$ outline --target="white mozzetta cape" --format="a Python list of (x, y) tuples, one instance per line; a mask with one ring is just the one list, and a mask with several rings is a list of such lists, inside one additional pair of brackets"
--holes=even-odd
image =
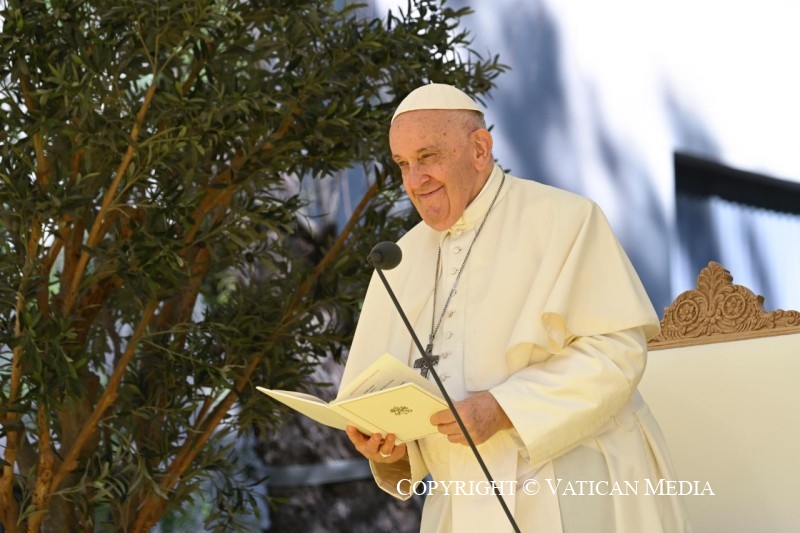
[[(661, 433), (635, 389), (644, 369), (646, 340), (658, 332), (658, 319), (636, 273), (597, 205), (582, 197), (545, 185), (508, 176), (458, 283), (454, 305), (462, 310), (453, 345), (463, 363), (463, 380), (453, 384), (454, 401), (476, 391), (490, 390), (514, 424), (514, 430), (501, 432), (479, 447), (495, 480), (554, 479), (559, 472), (590, 472), (592, 466), (565, 460), (563, 469), (556, 460), (573, 450), (587, 448), (601, 458), (609, 483), (672, 477)], [(437, 232), (421, 222), (398, 241), (404, 255), (400, 266), (384, 273), (423, 344), (427, 344), (431, 315), (432, 287), (438, 249), (455, 245), (455, 253), (468, 246), (504, 175), (497, 166), (485, 187), (450, 231)], [(407, 364), (420, 356), (379, 278), (372, 277), (342, 380), (344, 385), (386, 351)], [(482, 474), (468, 447), (437, 442), (435, 437), (409, 444), (409, 461), (390, 465), (372, 465), (379, 487), (398, 497), (408, 498), (397, 489), (399, 479), (421, 480), (430, 472), (434, 479), (479, 480)], [(612, 515), (603, 525), (595, 523), (592, 531), (686, 531), (678, 502), (664, 497), (644, 499), (630, 495), (595, 500)], [(450, 495), (426, 498), (422, 531), (472, 531), (482, 523), (502, 531), (507, 522), (495, 495), (458, 497)], [(518, 491), (505, 499), (524, 531), (568, 531), (572, 518), (560, 516), (586, 496), (539, 495), (535, 500)], [(450, 281), (440, 281), (437, 314), (450, 288)], [(439, 464), (432, 457), (441, 457), (441, 450), (449, 456)]]

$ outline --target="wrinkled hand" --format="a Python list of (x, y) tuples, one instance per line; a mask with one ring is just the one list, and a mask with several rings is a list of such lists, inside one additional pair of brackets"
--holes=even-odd
[[(508, 417), (492, 394), (487, 391), (483, 391), (472, 395), (461, 401), (454, 402), (455, 407), (461, 417), (465, 427), (475, 444), (482, 444), (500, 430), (512, 428), (513, 425)], [(447, 436), (451, 443), (468, 444), (450, 409), (437, 412), (431, 416), (430, 422), (437, 427), (439, 432)]]
[(347, 436), (359, 452), (365, 457), (371, 461), (377, 463), (394, 463), (406, 456), (407, 448), (405, 444), (395, 445), (396, 438), (394, 434), (388, 434), (384, 440), (379, 433), (373, 434), (370, 438), (360, 432), (355, 426), (349, 425), (346, 429)]

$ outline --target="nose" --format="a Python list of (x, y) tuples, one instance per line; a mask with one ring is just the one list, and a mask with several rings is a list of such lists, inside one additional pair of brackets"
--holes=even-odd
[(403, 176), (405, 183), (410, 187), (415, 188), (427, 182), (430, 178), (424, 171), (422, 166), (418, 163), (410, 163), (406, 171)]

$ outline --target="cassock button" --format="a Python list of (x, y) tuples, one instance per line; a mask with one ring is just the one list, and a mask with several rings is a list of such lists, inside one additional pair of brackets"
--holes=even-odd
[(456, 310), (450, 310), (447, 315), (448, 318), (452, 317), (453, 315), (454, 317), (455, 311)]
[(453, 253), (457, 254), (461, 252), (462, 251), (462, 247), (460, 246), (455, 246), (453, 249)]
[(440, 380), (443, 382), (447, 381), (449, 379), (449, 375), (445, 374), (444, 374), (440, 376)]
[(452, 267), (450, 270), (450, 274), (453, 275), (457, 274), (458, 270), (456, 267)]
[(443, 359), (447, 359), (450, 356), (451, 352), (447, 351), (440, 353), (440, 357)]
[(449, 339), (453, 337), (453, 332), (451, 331), (447, 331), (445, 335), (446, 338)]

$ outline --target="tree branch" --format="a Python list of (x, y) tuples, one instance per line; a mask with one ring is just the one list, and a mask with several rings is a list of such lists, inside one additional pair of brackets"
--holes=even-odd
[[(6, 405), (2, 410), (3, 419), (2, 421), (6, 435), (4, 461), (0, 483), (0, 520), (9, 533), (20, 531), (17, 525), (19, 518), (19, 505), (13, 494), (14, 468), (17, 458), (17, 452), (23, 431), (19, 411), (15, 405), (18, 399), (21, 385), (22, 369), (21, 363), (22, 353), (22, 345), (16, 344), (13, 349), (11, 368), (9, 397)], [(24, 302), (21, 292), (18, 292), (15, 310), (15, 338), (19, 339), (22, 333), (20, 315), (24, 306)]]
[(118, 394), (118, 389), (129, 364), (135, 355), (139, 340), (147, 329), (155, 311), (158, 305), (158, 301), (152, 301), (145, 309), (139, 324), (129, 340), (124, 353), (116, 365), (100, 398), (94, 410), (82, 427), (74, 443), (64, 456), (63, 461), (53, 477), (44, 500), (42, 510), (46, 509), (53, 492), (59, 489), (61, 484), (68, 474), (77, 467), (78, 459), (83, 447), (97, 430), (104, 414), (112, 405)]
[[(22, 345), (18, 342), (13, 346), (8, 401), (2, 410), (6, 436), (5, 462), (0, 480), (0, 516), (5, 527), (12, 531), (16, 530), (19, 517), (19, 505), (13, 494), (14, 469), (17, 459), (18, 448), (24, 431), (17, 403), (20, 397), (22, 380)], [(35, 263), (41, 235), (41, 229), (38, 219), (34, 219), (31, 225), (31, 229), (26, 249), (25, 264), (16, 297), (14, 339), (19, 340), (23, 334), (22, 316), (24, 315), (26, 303), (23, 295)]]
[[(46, 404), (40, 402), (37, 412), (38, 438), (38, 461), (33, 499), (33, 506), (37, 509), (45, 509), (52, 477), (55, 460), (55, 455), (51, 446), (50, 427)], [(33, 513), (29, 519), (28, 528), (29, 533), (38, 533), (46, 513)]]
[(365, 193), (337, 239), (325, 255), (315, 267), (311, 274), (300, 287), (296, 295), (295, 302), (309, 292), (313, 285), (322, 273), (334, 260), (345, 243), (346, 239), (351, 233), (353, 228), (371, 200), (377, 195), (379, 189), (378, 186), (380, 180), (376, 180)]
[[(169, 492), (188, 468), (216, 429), (232, 405), (249, 383), (253, 374), (260, 364), (262, 357), (253, 357), (234, 386), (205, 419), (198, 418), (194, 439), (189, 439), (182, 445), (160, 484), (160, 492), (165, 493)], [(377, 180), (364, 194), (337, 239), (301, 286), (292, 302), (283, 316), (287, 317), (292, 314), (328, 265), (332, 263), (338, 254), (371, 200), (375, 197), (379, 189)], [(146, 533), (154, 525), (164, 506), (163, 500), (152, 494), (143, 504), (133, 528), (134, 533)], [(274, 335), (268, 343), (277, 340)]]
[[(45, 189), (49, 183), (51, 165), (45, 153), (44, 146), (44, 142), (41, 130), (37, 130), (32, 134), (37, 162), (36, 169), (37, 180), (41, 189)], [(29, 112), (36, 111), (38, 108), (36, 101), (31, 97), (31, 88), (28, 79), (24, 77), (20, 77), (20, 85), (25, 103)]]
[(182, 85), (181, 90), (182, 95), (186, 95), (186, 94), (197, 79), (204, 66), (206, 65), (207, 59), (214, 52), (216, 47), (214, 43), (207, 43), (208, 50), (199, 58), (193, 63), (191, 72)]
[(130, 136), (130, 141), (125, 154), (116, 171), (112, 182), (105, 194), (99, 211), (90, 230), (85, 249), (81, 253), (78, 263), (70, 281), (69, 290), (65, 299), (63, 308), (65, 314), (69, 314), (77, 297), (78, 287), (82, 278), (90, 257), (90, 252), (99, 242), (103, 237), (102, 228), (120, 184), (131, 162), (136, 151), (135, 145), (145, 118), (156, 91), (156, 79), (155, 76), (147, 91), (143, 102), (137, 114)]

